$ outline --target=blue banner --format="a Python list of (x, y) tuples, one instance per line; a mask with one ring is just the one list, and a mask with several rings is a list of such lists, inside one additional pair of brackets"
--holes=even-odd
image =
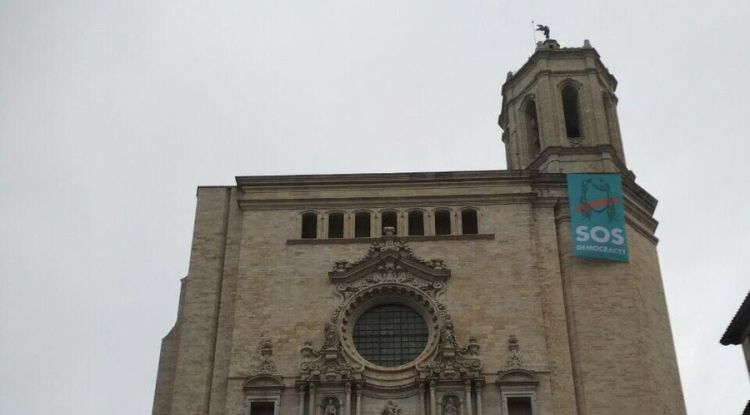
[(571, 222), (571, 230), (574, 256), (596, 258), (615, 261), (628, 262), (627, 240), (625, 229), (624, 200), (620, 174), (567, 174), (567, 180)]

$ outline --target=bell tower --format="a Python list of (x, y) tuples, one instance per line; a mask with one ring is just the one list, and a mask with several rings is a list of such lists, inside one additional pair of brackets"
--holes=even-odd
[(530, 169), (551, 173), (584, 172), (614, 172), (627, 173), (616, 108), (617, 100), (615, 93), (617, 81), (600, 60), (600, 56), (587, 39), (582, 47), (570, 48), (561, 48), (554, 39), (538, 42), (535, 52), (516, 73), (509, 72), (502, 89), (503, 101), (498, 123), (503, 130), (502, 139), (505, 144), (508, 170)]

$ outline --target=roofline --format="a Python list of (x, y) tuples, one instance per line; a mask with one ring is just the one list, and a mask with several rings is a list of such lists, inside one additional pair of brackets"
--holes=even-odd
[(606, 76), (607, 80), (611, 83), (612, 89), (615, 91), (618, 83), (615, 77), (604, 64), (595, 48), (583, 47), (568, 47), (557, 49), (536, 49), (532, 55), (527, 60), (517, 71), (510, 74), (502, 86), (503, 92), (507, 87), (518, 79), (520, 75), (528, 71), (533, 67), (533, 63), (537, 60), (553, 56), (557, 57), (566, 55), (571, 56), (582, 54), (589, 54), (593, 55), (595, 61)]
[(453, 171), (419, 172), (375, 173), (343, 174), (290, 175), (236, 176), (235, 180), (238, 187), (249, 186), (320, 185), (343, 184), (353, 185), (358, 184), (409, 183), (432, 182), (440, 181), (444, 182), (475, 181), (506, 179), (525, 180), (539, 174), (529, 170), (476, 170), (474, 171)]

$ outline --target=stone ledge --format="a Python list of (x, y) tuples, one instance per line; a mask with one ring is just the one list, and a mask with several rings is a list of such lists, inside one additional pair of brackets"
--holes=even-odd
[[(454, 241), (477, 240), (495, 240), (495, 234), (471, 234), (469, 235), (439, 235), (417, 236), (403, 236), (397, 237), (398, 240), (410, 242), (419, 242), (423, 241), (427, 242), (440, 241)], [(322, 239), (289, 239), (286, 241), (287, 245), (310, 245), (333, 244), (366, 243), (371, 243), (381, 241), (382, 237), (369, 237), (365, 238), (344, 238)]]

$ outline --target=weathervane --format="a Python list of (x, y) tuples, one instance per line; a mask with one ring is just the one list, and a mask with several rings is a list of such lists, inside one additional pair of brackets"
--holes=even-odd
[(545, 40), (549, 40), (549, 36), (550, 30), (548, 26), (547, 25), (537, 24), (536, 27), (536, 31), (542, 31), (545, 37)]

